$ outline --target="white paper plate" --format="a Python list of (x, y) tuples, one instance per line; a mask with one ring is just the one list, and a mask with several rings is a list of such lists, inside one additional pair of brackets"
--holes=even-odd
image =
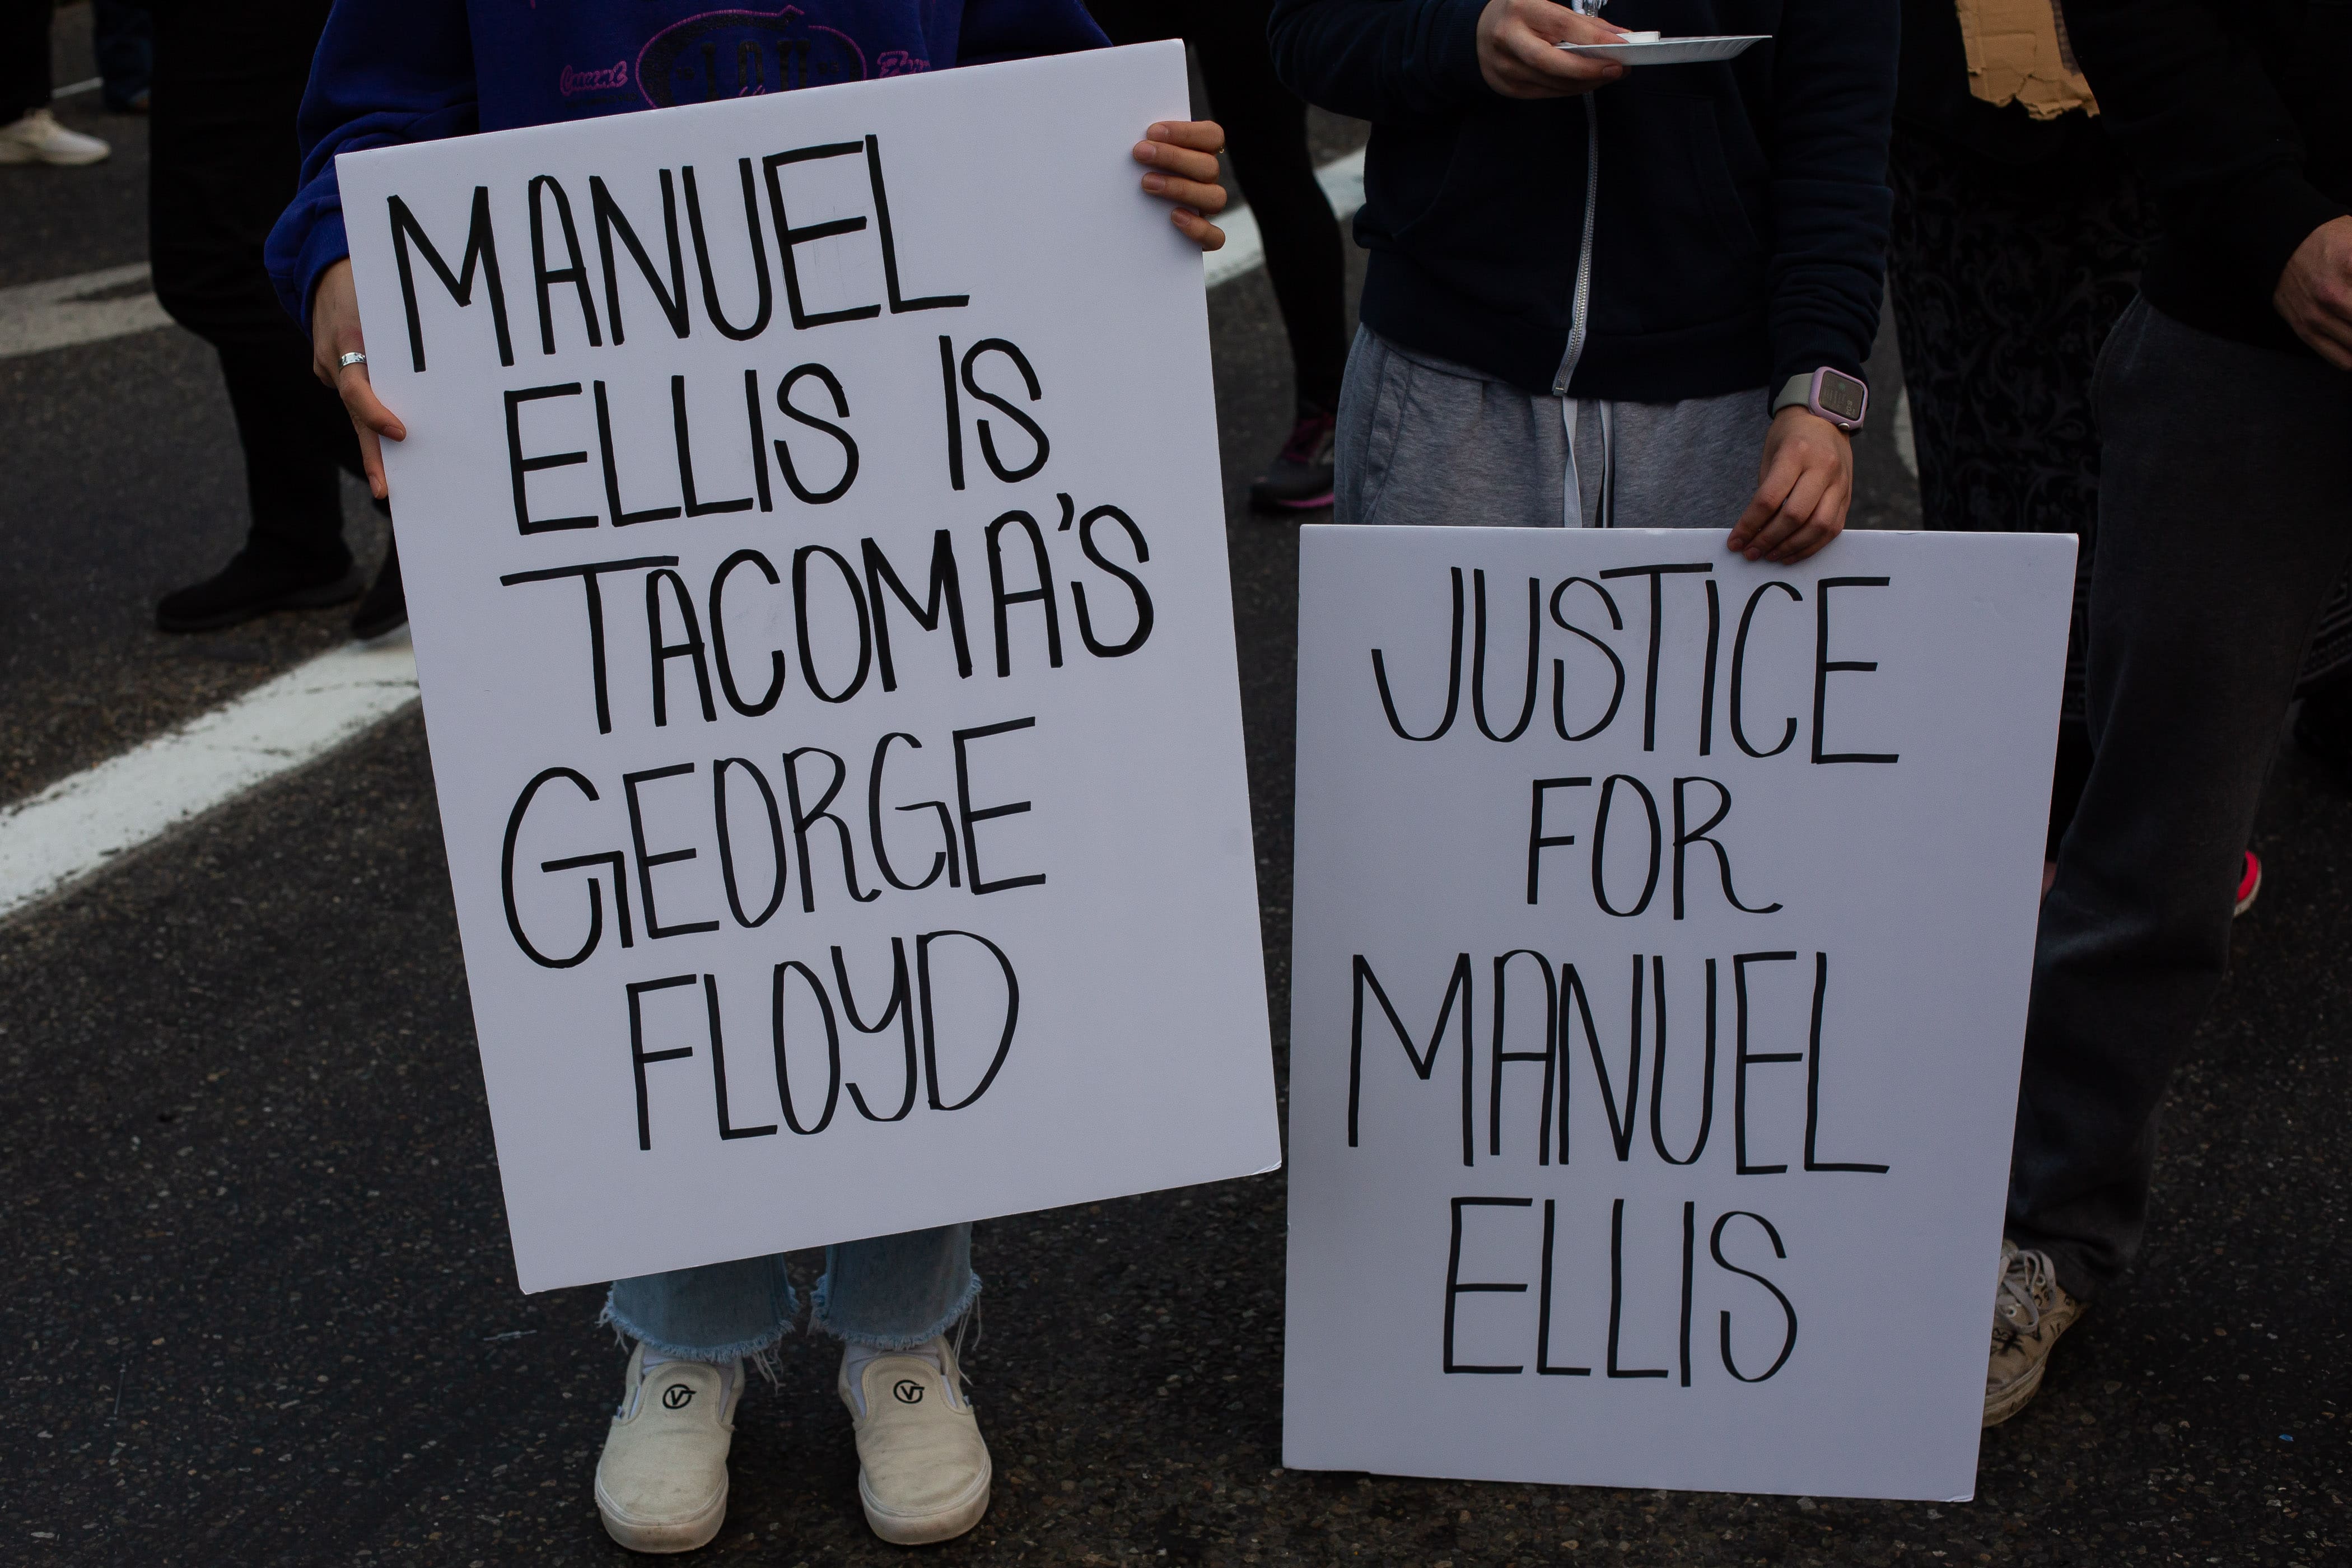
[(1557, 47), (1564, 51), (1633, 66), (1709, 62), (1732, 58), (1769, 35), (1749, 36), (1712, 36), (1662, 38), (1657, 40), (1615, 44), (1561, 44)]

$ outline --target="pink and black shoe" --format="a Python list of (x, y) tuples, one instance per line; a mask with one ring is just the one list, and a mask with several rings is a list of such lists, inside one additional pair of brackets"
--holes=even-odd
[(2256, 902), (2262, 885), (2263, 874), (2261, 862), (2255, 854), (2250, 850), (2244, 854), (2242, 875), (2236, 894), (2232, 916), (2242, 916)]
[(1255, 510), (1269, 512), (1302, 511), (1328, 508), (1334, 500), (1334, 472), (1335, 417), (1328, 413), (1311, 410), (1300, 416), (1285, 444), (1269, 468), (1251, 484), (1251, 504)]

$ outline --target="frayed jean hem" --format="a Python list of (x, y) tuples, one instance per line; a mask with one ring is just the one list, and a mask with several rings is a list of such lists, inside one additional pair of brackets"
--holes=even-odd
[(943, 1335), (973, 1308), (982, 1291), (982, 1281), (975, 1272), (953, 1305), (932, 1323), (914, 1332), (885, 1335), (844, 1331), (828, 1321), (830, 1272), (814, 1286), (810, 1322), (811, 1332), (824, 1334), (845, 1342), (885, 1352), (912, 1350)]
[(766, 1333), (716, 1346), (687, 1345), (646, 1333), (642, 1328), (615, 1309), (610, 1292), (597, 1320), (598, 1327), (609, 1326), (618, 1333), (643, 1345), (649, 1352), (664, 1358), (717, 1364), (747, 1359), (764, 1364), (783, 1338), (794, 1331), (789, 1318)]

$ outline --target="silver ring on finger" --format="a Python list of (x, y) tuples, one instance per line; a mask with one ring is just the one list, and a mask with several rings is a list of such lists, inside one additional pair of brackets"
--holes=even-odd
[(337, 358), (336, 364), (339, 372), (355, 365), (363, 365), (367, 363), (367, 355), (362, 352), (354, 351), (343, 353)]

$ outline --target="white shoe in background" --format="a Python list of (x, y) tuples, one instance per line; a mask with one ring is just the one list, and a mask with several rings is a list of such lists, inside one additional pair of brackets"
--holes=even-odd
[(963, 1534), (977, 1525), (990, 1503), (992, 1468), (971, 1404), (964, 1395), (955, 1351), (942, 1336), (910, 1352), (883, 1352), (861, 1361), (854, 1385), (846, 1353), (836, 1387), (853, 1417), (860, 1463), (859, 1495), (870, 1527), (884, 1542), (909, 1545), (942, 1542)]
[(622, 1405), (614, 1416), (595, 1475), (594, 1494), (602, 1522), (614, 1541), (633, 1551), (655, 1554), (696, 1550), (715, 1538), (725, 1520), (729, 1489), (727, 1464), (733, 1429), (733, 1412), (743, 1381), (741, 1363), (725, 1366), (678, 1360), (661, 1360), (648, 1370), (641, 1343), (628, 1360)]
[(110, 155), (110, 145), (103, 140), (68, 130), (57, 121), (50, 110), (45, 107), (31, 110), (17, 121), (0, 129), (0, 164), (42, 163), (65, 166), (87, 165), (104, 160)]

